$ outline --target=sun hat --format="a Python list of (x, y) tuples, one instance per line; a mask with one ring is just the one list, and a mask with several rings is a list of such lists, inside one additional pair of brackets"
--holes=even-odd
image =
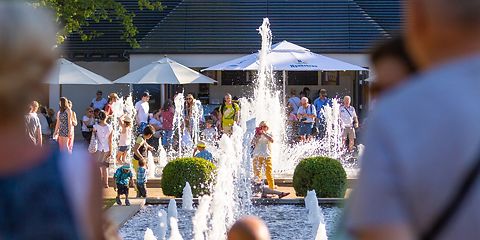
[(206, 148), (206, 146), (205, 142), (201, 141), (200, 140), (197, 144), (197, 147), (200, 148)]
[(115, 93), (110, 93), (109, 96), (110, 99), (116, 98), (114, 99), (119, 99), (118, 95)]
[(264, 126), (268, 127), (267, 123), (265, 122), (267, 121), (261, 121), (259, 125), (259, 127), (264, 127)]
[(132, 122), (132, 118), (129, 116), (125, 116), (123, 121), (126, 122), (130, 122), (131, 123)]

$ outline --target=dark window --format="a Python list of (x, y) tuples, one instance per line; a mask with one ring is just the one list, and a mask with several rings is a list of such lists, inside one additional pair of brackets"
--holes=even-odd
[(289, 71), (288, 74), (288, 85), (318, 85), (318, 72), (316, 71)]
[(247, 78), (247, 72), (245, 71), (224, 71), (220, 74), (222, 74), (222, 85), (248, 85), (252, 83), (252, 81), (248, 79)]

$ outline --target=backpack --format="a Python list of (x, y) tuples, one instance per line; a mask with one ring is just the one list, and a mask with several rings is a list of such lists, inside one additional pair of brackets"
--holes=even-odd
[[(234, 110), (233, 120), (234, 118), (235, 120), (236, 116), (238, 109), (238, 105), (236, 103), (232, 102), (232, 106)], [(220, 108), (221, 109), (219, 109), (222, 115), (222, 117), (223, 117), (225, 110), (226, 112), (226, 107), (225, 103), (223, 103)]]

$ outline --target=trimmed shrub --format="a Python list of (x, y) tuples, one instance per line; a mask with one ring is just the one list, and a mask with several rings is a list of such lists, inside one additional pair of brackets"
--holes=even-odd
[(305, 196), (308, 190), (315, 190), (318, 198), (343, 198), (345, 194), (347, 182), (346, 172), (339, 161), (326, 157), (313, 157), (302, 160), (295, 168), (293, 179), (293, 185), (297, 195), (300, 196)]
[(216, 168), (214, 164), (202, 158), (186, 157), (188, 158), (179, 158), (170, 162), (164, 167), (162, 175), (161, 184), (162, 190), (165, 195), (178, 197), (182, 197), (183, 189), (188, 181), (192, 189), (193, 196), (196, 197), (210, 193), (210, 187), (214, 179), (215, 172)]

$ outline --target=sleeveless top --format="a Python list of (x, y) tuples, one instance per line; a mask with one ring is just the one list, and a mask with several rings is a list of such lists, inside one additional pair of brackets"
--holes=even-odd
[(66, 111), (62, 112), (60, 110), (58, 119), (59, 123), (59, 136), (64, 137), (68, 137), (70, 129), (69, 130), (68, 123), (68, 115)]
[[(140, 154), (144, 157), (148, 156), (147, 155), (147, 149), (145, 147), (146, 140), (141, 137), (144, 135), (140, 135), (137, 139), (136, 143), (140, 143), (138, 142), (142, 141), (142, 144), (140, 145), (138, 150)], [(140, 161), (139, 160), (141, 159), (135, 154), (133, 154), (134, 158), (134, 160)]]
[(9, 176), (0, 176), (0, 239), (76, 239), (80, 239), (80, 234), (72, 206), (67, 195), (67, 191), (63, 179), (59, 161), (61, 156), (58, 149), (52, 149), (52, 153), (48, 155), (48, 159), (39, 165), (24, 172)]

